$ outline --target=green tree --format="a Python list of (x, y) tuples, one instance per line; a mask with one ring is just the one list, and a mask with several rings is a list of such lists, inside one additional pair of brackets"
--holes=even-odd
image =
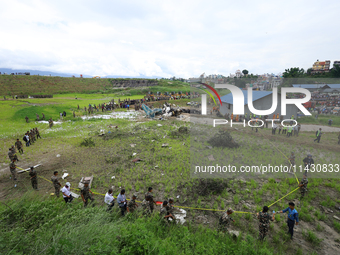
[(312, 71), (313, 69), (312, 68), (308, 68), (307, 71), (307, 75), (310, 76), (312, 75)]
[(340, 66), (338, 65), (334, 65), (334, 66), (331, 70), (331, 76), (335, 78), (340, 78)]
[(242, 72), (246, 77), (249, 72), (248, 71), (248, 70), (244, 69)]
[(293, 67), (295, 68), (285, 69), (285, 73), (284, 71), (283, 76), (285, 78), (294, 78), (303, 77), (305, 73), (305, 71), (302, 67), (301, 69), (298, 67)]

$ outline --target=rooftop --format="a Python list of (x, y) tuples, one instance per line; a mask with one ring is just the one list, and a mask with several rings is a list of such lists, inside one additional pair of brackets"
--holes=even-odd
[[(272, 94), (272, 91), (252, 91), (253, 98), (252, 99), (253, 102), (267, 96)], [(233, 98), (232, 93), (230, 93), (226, 95), (221, 97), (222, 104), (223, 103), (233, 104)], [(244, 105), (247, 105), (248, 103), (248, 91), (246, 90), (242, 90), (242, 92), (244, 96)]]

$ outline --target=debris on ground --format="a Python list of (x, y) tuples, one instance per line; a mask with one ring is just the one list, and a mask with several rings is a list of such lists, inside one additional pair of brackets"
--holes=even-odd
[(130, 144), (130, 145), (133, 149), (136, 145), (137, 144)]
[(162, 147), (168, 147), (170, 145), (168, 143), (164, 143), (163, 142)]
[(210, 155), (209, 157), (208, 155), (208, 159), (211, 161), (214, 161), (215, 160), (213, 156), (214, 155)]
[(134, 163), (138, 163), (143, 160), (139, 158), (137, 158), (131, 161)]
[(232, 193), (235, 194), (236, 194), (236, 191), (232, 190), (233, 189), (228, 189), (227, 191)]
[(56, 157), (60, 157), (60, 154), (57, 154)]
[[(31, 169), (29, 168), (19, 171), (17, 171), (18, 175), (20, 173), (27, 172)], [(34, 167), (34, 169), (42, 165), (43, 164), (39, 164), (32, 167)]]
[(92, 183), (93, 179), (93, 175), (89, 177), (82, 177), (78, 185), (79, 190), (80, 189), (83, 189), (84, 185), (83, 182), (89, 182), (89, 188), (91, 188)]
[(239, 231), (230, 230), (229, 233), (230, 235), (237, 238), (239, 235)]
[(65, 179), (69, 174), (68, 173), (64, 173), (62, 177), (62, 179)]

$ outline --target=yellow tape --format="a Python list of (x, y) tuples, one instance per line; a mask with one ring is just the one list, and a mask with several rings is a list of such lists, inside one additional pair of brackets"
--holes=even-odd
[[(291, 167), (292, 169), (292, 165), (288, 157), (279, 149), (272, 143), (271, 142), (269, 139), (268, 140), (271, 144), (272, 145), (289, 161)], [(293, 172), (294, 174), (296, 179), (298, 184), (299, 184), (299, 181), (295, 173), (295, 171)], [(264, 137), (265, 137), (260, 131), (259, 133)]]
[(292, 193), (299, 189), (301, 187), (299, 187), (295, 189), (283, 197), (276, 201), (267, 207), (270, 207), (275, 204), (279, 201), (281, 200)]

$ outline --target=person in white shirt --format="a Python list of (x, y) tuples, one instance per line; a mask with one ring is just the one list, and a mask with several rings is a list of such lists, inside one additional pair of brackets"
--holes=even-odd
[(63, 187), (61, 191), (62, 191), (63, 197), (66, 203), (69, 203), (67, 202), (71, 203), (73, 199), (72, 194), (71, 196), (70, 186), (71, 186), (69, 182), (67, 182), (64, 187)]
[(117, 197), (117, 201), (119, 206), (121, 209), (122, 216), (124, 216), (125, 212), (127, 209), (127, 205), (125, 193), (125, 189), (122, 189), (120, 193)]
[(276, 130), (277, 126), (274, 122), (272, 128), (272, 134), (275, 135)]
[(114, 199), (112, 192), (113, 194), (113, 190), (111, 189), (109, 189), (105, 196), (104, 201), (108, 206), (107, 211), (109, 211), (113, 208), (114, 204), (115, 197)]

